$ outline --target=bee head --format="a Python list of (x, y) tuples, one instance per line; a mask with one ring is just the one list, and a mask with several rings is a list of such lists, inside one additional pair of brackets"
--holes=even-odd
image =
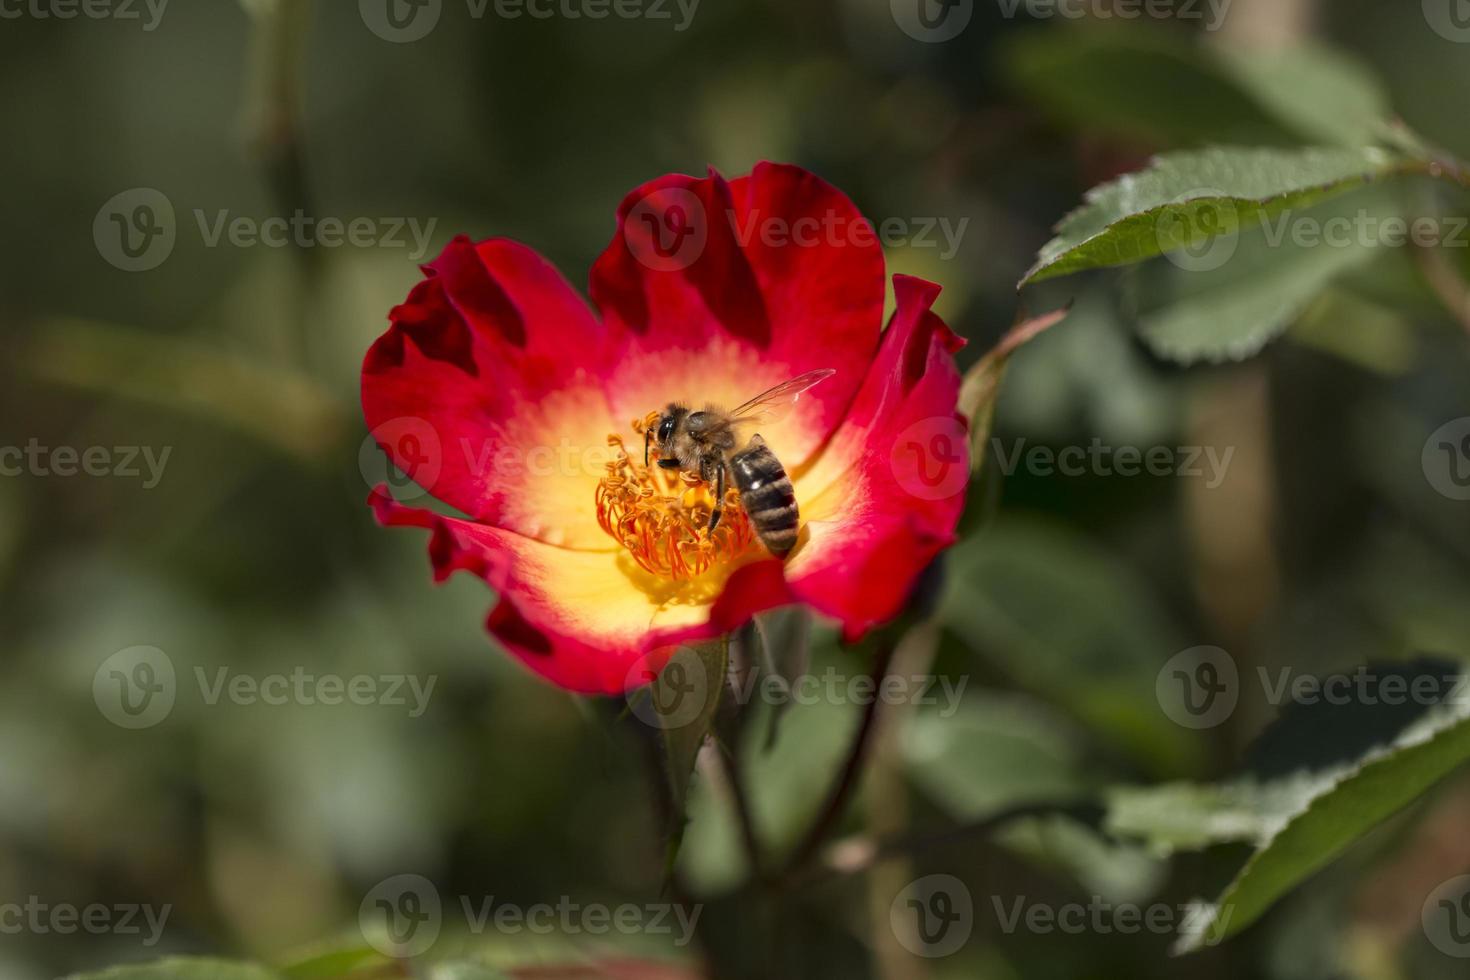
[(645, 431), (645, 467), (649, 462), (649, 451), (650, 443), (656, 443), (660, 450), (661, 458), (657, 460), (660, 467), (668, 469), (678, 468), (680, 464), (677, 457), (670, 455), (672, 451), (671, 444), (680, 421), (688, 414), (688, 408), (675, 404), (670, 404), (666, 410), (660, 414), (657, 424)]

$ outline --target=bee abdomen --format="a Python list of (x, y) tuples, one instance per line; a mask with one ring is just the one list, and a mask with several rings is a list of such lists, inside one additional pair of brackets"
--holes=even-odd
[(798, 533), (799, 518), (793, 485), (780, 462), (759, 436), (754, 436), (747, 447), (732, 457), (730, 461), (732, 476), (743, 506), (757, 534), (767, 549), (776, 557), (785, 557), (795, 545)]

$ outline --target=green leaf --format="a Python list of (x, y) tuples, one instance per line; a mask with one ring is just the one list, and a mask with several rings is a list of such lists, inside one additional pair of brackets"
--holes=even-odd
[(214, 959), (196, 958), (170, 958), (143, 965), (110, 968), (99, 972), (73, 974), (69, 980), (281, 980), (280, 975), (262, 966)]
[(1351, 146), (1367, 145), (1382, 137), (1392, 112), (1387, 93), (1372, 72), (1356, 60), (1333, 49), (1315, 44), (1303, 44), (1285, 48), (1267, 48), (1217, 46), (1214, 52), (1230, 78), (1285, 125), (1313, 141)]
[(1182, 43), (1178, 32), (1137, 26), (1089, 26), (1085, 29), (1040, 28), (1019, 32), (1003, 51), (1004, 67), (1012, 83), (1061, 125), (1108, 133), (1153, 144), (1191, 144), (1224, 139), (1257, 143), (1282, 141), (1271, 118), (1213, 59), (1208, 46)]
[(1369, 68), (1340, 51), (1312, 43), (1263, 50), (1212, 42), (1188, 43), (1175, 31), (1146, 25), (1117, 23), (1076, 29), (1037, 29), (1021, 33), (1007, 48), (1005, 62), (1011, 81), (1063, 125), (1167, 146), (1228, 142), (1274, 145), (1296, 140), (1316, 144), (1364, 146), (1383, 136), (1392, 110), (1380, 81)]
[[(915, 785), (955, 820), (965, 824), (984, 821), (1020, 807), (1051, 806), (1068, 809), (1091, 803), (1102, 775), (1086, 759), (1087, 733), (1060, 713), (1025, 695), (967, 691), (953, 710), (920, 711), (905, 728), (900, 746), (906, 770)], [(1157, 886), (1163, 866), (1143, 849), (1101, 837), (1096, 829), (1061, 814), (1009, 822), (995, 831), (995, 840), (1037, 864), (1074, 875), (1089, 890), (1122, 901), (1137, 901)]]
[(1175, 783), (1143, 788), (1121, 786), (1108, 792), (1107, 830), (1117, 837), (1143, 839), (1160, 855), (1196, 850), (1222, 843), (1258, 840), (1265, 836), (1270, 822), (1279, 813), (1289, 811), (1292, 795), (1286, 787), (1278, 787), (1277, 801), (1273, 802), (1270, 790), (1249, 781), (1216, 785)]
[(1016, 821), (997, 832), (996, 841), (1010, 850), (1026, 857), (1038, 866), (1067, 872), (1089, 893), (1098, 895), (1116, 903), (1139, 903), (1156, 893), (1167, 877), (1168, 866), (1142, 848), (1106, 838), (1090, 825), (1062, 814)]
[(698, 755), (713, 728), (726, 682), (729, 663), (728, 637), (723, 637), (713, 641), (680, 648), (648, 688), (648, 707), (660, 731), (673, 825), (670, 829), (665, 869), (672, 872), (682, 840), (690, 788)]
[(1319, 870), (1368, 831), (1414, 801), (1450, 773), (1470, 760), (1470, 719), (1451, 715), (1426, 721), (1401, 742), (1372, 759), (1316, 799), (1260, 850), (1227, 888), (1198, 932), (1182, 937), (1179, 951), (1188, 951), (1226, 939), (1258, 919), (1278, 899), (1313, 872)]
[[(762, 655), (761, 666), (764, 671), (780, 678), (788, 688), (809, 671), (811, 659), (812, 619), (810, 612), (799, 606), (763, 613), (754, 620), (760, 650)], [(765, 751), (772, 750), (778, 738), (781, 720), (790, 706), (790, 701), (781, 701), (770, 708)]]
[(969, 692), (951, 718), (938, 711), (919, 712), (907, 727), (902, 745), (906, 766), (915, 783), (959, 820), (978, 820), (1022, 804), (1080, 801), (1087, 796), (1079, 739), (1071, 725), (1042, 706), (1021, 697), (1004, 697), (981, 692)]
[[(427, 980), (506, 980), (510, 976), (501, 970), (484, 964), (471, 962), (446, 962), (432, 965), (427, 975)], [(553, 975), (549, 973), (545, 975), (548, 979)], [(538, 977), (543, 976), (538, 972)]]
[[(1403, 212), (1387, 184), (1361, 188), (1305, 210), (1287, 209), (1236, 234), (1214, 239), (1205, 250), (1179, 253), (1130, 271), (1128, 287), (1140, 309), (1134, 311), (1137, 331), (1156, 354), (1180, 363), (1237, 361), (1252, 355), (1292, 325), (1333, 282), (1368, 265), (1379, 253), (1378, 242), (1362, 218), (1375, 222)], [(1327, 229), (1348, 229), (1346, 240), (1326, 237)], [(1310, 232), (1314, 237), (1297, 238), (1298, 232)]]
[(1198, 747), (1158, 712), (1153, 695), (1157, 670), (1170, 651), (1180, 649), (1180, 639), (1144, 579), (1083, 536), (1037, 522), (1009, 519), (996, 524), (952, 549), (946, 591), (937, 616), (949, 631), (980, 654), (992, 660), (1032, 693), (1062, 707), (1118, 746), (1128, 748), (1158, 771), (1184, 770)]
[(1288, 208), (1304, 208), (1367, 183), (1409, 169), (1409, 163), (1385, 150), (1312, 148), (1299, 150), (1218, 148), (1175, 153), (1156, 158), (1147, 169), (1100, 186), (1087, 193), (1085, 205), (1064, 219), (1055, 238), (1045, 245), (1021, 286), (1084, 270), (1132, 264), (1235, 233), (1243, 227), (1259, 226)]
[[(1465, 678), (1449, 663), (1426, 659), (1412, 664), (1367, 668), (1359, 676), (1371, 678), (1380, 698), (1354, 698), (1345, 704), (1326, 699), (1291, 706), (1255, 745), (1247, 774), (1216, 786), (1169, 785), (1142, 789), (1118, 789), (1109, 793), (1107, 831), (1119, 837), (1144, 839), (1160, 851), (1198, 849), (1224, 842), (1247, 842), (1255, 848), (1251, 857), (1218, 899), (1203, 907), (1177, 945), (1181, 953), (1218, 943), (1252, 924), (1286, 893), (1470, 759), (1470, 699), (1465, 698)], [(1399, 678), (1406, 692), (1425, 679), (1433, 683), (1434, 701), (1389, 697), (1388, 679)]]
[(335, 980), (349, 975), (356, 971), (379, 970), (393, 966), (395, 961), (368, 945), (360, 943), (346, 947), (322, 950), (300, 959), (280, 969), (286, 980)]

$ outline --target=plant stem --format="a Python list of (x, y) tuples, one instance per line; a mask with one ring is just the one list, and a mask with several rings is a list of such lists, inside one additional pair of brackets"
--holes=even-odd
[(1436, 297), (1466, 332), (1470, 335), (1470, 289), (1443, 252), (1436, 248), (1415, 246), (1413, 253), (1422, 275)]
[(865, 872), (881, 861), (897, 855), (911, 855), (977, 836), (987, 835), (1019, 820), (1059, 816), (1069, 817), (1089, 825), (1096, 825), (1103, 815), (1099, 806), (1093, 803), (1048, 803), (1023, 804), (969, 823), (926, 835), (912, 834), (875, 839), (859, 836), (837, 842), (825, 852), (819, 863), (793, 882), (807, 885), (831, 876), (845, 876)]
[(711, 753), (719, 759), (721, 776), (736, 819), (752, 879), (761, 880), (765, 873), (764, 851), (760, 843), (749, 795), (745, 787), (737, 749), (715, 744)]
[[(848, 803), (858, 784), (871, 744), (881, 698), (875, 696), (867, 704), (855, 735), (848, 749), (846, 760), (827, 795), (825, 803), (814, 821), (793, 852), (787, 867), (786, 878), (798, 872), (815, 857), (823, 842), (835, 827), (847, 808)], [(897, 646), (897, 640), (886, 636), (878, 647), (870, 674), (877, 690), (886, 676)]]

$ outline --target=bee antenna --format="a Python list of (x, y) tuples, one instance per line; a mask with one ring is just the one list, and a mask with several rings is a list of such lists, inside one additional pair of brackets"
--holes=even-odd
[(645, 427), (645, 469), (649, 464), (649, 449), (652, 432), (651, 428)]

